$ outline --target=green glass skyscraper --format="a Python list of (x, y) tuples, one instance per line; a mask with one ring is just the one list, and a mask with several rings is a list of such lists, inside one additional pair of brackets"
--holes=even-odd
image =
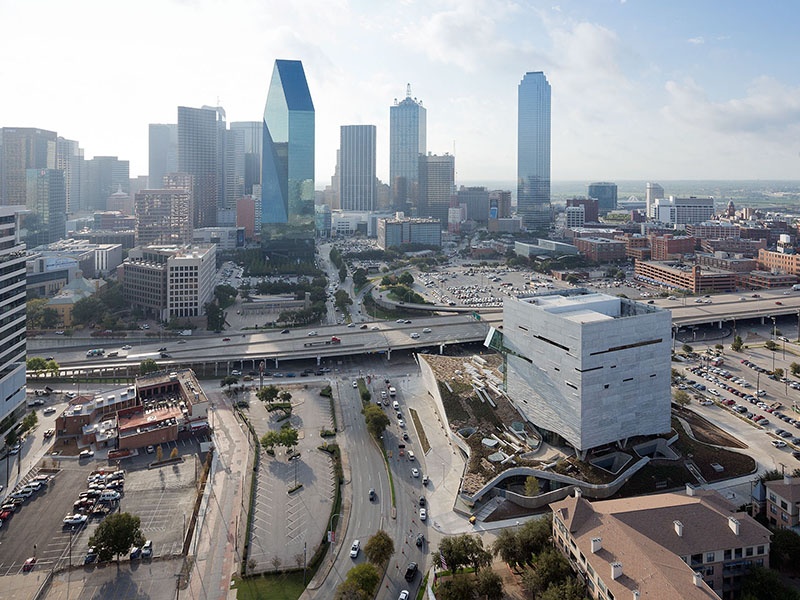
[[(262, 167), (261, 171), (262, 193), (262, 223), (265, 229), (265, 237), (270, 238), (285, 236), (288, 232), (307, 229), (314, 235), (314, 180), (315, 116), (313, 104), (301, 61), (276, 60), (268, 93), (263, 120)], [(285, 225), (281, 229), (274, 225)]]

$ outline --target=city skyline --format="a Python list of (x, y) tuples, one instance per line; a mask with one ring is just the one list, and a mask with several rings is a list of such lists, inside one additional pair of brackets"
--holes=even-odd
[[(377, 174), (389, 183), (389, 117), (387, 107), (402, 99), (408, 82), (428, 110), (428, 151), (456, 154), (456, 181), (516, 180), (516, 86), (525, 72), (544, 70), (552, 86), (552, 179), (589, 181), (699, 179), (793, 179), (800, 159), (797, 139), (800, 126), (799, 76), (791, 63), (799, 45), (791, 29), (800, 9), (788, 3), (770, 7), (769, 11), (742, 1), (727, 2), (724, 8), (681, 1), (655, 4), (620, 0), (536, 2), (531, 6), (499, 1), (370, 3), (358, 0), (333, 4), (315, 2), (287, 6), (243, 0), (227, 4), (223, 13), (213, 1), (141, 3), (133, 7), (87, 1), (78, 6), (53, 2), (0, 4), (0, 16), (7, 22), (37, 24), (9, 30), (0, 43), (6, 57), (25, 53), (26, 61), (4, 60), (0, 74), (9, 92), (0, 99), (1, 126), (40, 128), (79, 142), (87, 156), (116, 156), (131, 162), (131, 176), (147, 174), (148, 124), (176, 122), (177, 106), (224, 106), (230, 121), (259, 121), (269, 73), (276, 59), (302, 60), (317, 103), (316, 188), (326, 185), (333, 173), (341, 124), (377, 124)], [(92, 77), (83, 69), (52, 69), (52, 48), (69, 47), (74, 56), (92, 57)], [(134, 31), (145, 32), (147, 45), (126, 38)], [(136, 90), (145, 85), (159, 94), (141, 94)]]

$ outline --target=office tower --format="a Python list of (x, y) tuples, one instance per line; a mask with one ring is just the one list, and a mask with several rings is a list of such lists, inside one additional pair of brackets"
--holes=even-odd
[(653, 218), (653, 208), (657, 199), (664, 198), (664, 191), (663, 187), (656, 183), (647, 183), (646, 188), (646, 214), (647, 218)]
[(194, 227), (215, 226), (219, 196), (219, 134), (217, 121), (218, 113), (216, 109), (180, 107), (178, 109), (178, 171), (192, 176), (193, 192)]
[(446, 153), (445, 155), (436, 155), (430, 154), (418, 157), (419, 169), (419, 198), (418, 217), (428, 217), (440, 220), (442, 228), (446, 228), (448, 221), (448, 211), (454, 192), (454, 156)]
[(714, 197), (699, 198), (694, 196), (688, 197), (677, 197), (671, 196), (667, 198), (656, 199), (652, 207), (653, 217), (656, 221), (676, 226), (681, 226), (690, 224), (701, 223), (712, 218), (714, 214)]
[(390, 182), (395, 210), (405, 211), (417, 205), (418, 197), (419, 167), (419, 156), (427, 154), (426, 133), (426, 111), (421, 101), (411, 97), (411, 87), (408, 83), (405, 99), (398, 103), (396, 99), (394, 105), (390, 107)]
[(552, 221), (550, 198), (551, 111), (551, 88), (543, 72), (527, 72), (518, 87), (518, 169), (517, 212), (522, 218), (524, 227), (529, 230), (547, 229)]
[(165, 174), (178, 171), (178, 124), (149, 124), (149, 157), (148, 184), (150, 188), (159, 188), (162, 184)]
[(599, 214), (603, 215), (616, 209), (617, 205), (617, 185), (609, 182), (596, 182), (588, 185), (588, 197), (597, 200)]
[(246, 167), (245, 152), (245, 135), (243, 131), (235, 129), (222, 131), (224, 143), (224, 198), (221, 208), (230, 209), (235, 209), (237, 201), (244, 196)]
[(26, 220), (27, 230), (26, 242), (29, 247), (56, 242), (66, 236), (66, 191), (63, 171), (54, 169), (27, 169), (26, 174), (26, 207), (35, 214)]
[(493, 220), (504, 218), (509, 218), (511, 215), (511, 191), (507, 190), (494, 190), (489, 193), (490, 209), (489, 218)]
[[(281, 238), (301, 232), (313, 234), (314, 220), (314, 161), (315, 139), (315, 112), (302, 63), (295, 60), (276, 60), (273, 71), (264, 112), (262, 152), (262, 225), (267, 239)], [(276, 227), (287, 224), (291, 227)]]
[(80, 209), (81, 187), (81, 164), (84, 160), (83, 155), (83, 150), (77, 141), (69, 140), (59, 136), (56, 143), (56, 163), (55, 168), (63, 171), (64, 175), (66, 195), (66, 213), (71, 214), (76, 212)]
[(27, 202), (27, 169), (56, 169), (56, 133), (49, 131), (32, 128), (17, 128), (5, 127), (0, 129), (0, 205), (11, 206), (24, 206)]
[(599, 217), (598, 200), (595, 198), (571, 198), (566, 200), (566, 207), (583, 207), (584, 211), (584, 222), (599, 222)]
[(107, 206), (107, 199), (120, 189), (125, 193), (130, 193), (129, 160), (120, 160), (115, 156), (96, 156), (90, 160), (85, 161), (86, 173), (85, 186), (82, 186), (81, 192), (83, 197), (81, 209), (87, 211), (105, 210)]
[(3, 266), (3, 293), (0, 297), (0, 312), (3, 316), (3, 326), (0, 332), (0, 397), (4, 398), (0, 405), (0, 422), (14, 422), (25, 413), (26, 357), (26, 266), (25, 245), (18, 242), (15, 207), (0, 207), (0, 262)]
[(376, 125), (351, 125), (341, 126), (340, 133), (339, 178), (341, 208), (345, 210), (364, 211), (375, 211), (377, 187), (376, 166)]
[(264, 125), (259, 121), (246, 121), (244, 122), (231, 122), (229, 126), (231, 130), (242, 131), (244, 138), (244, 165), (245, 169), (244, 182), (244, 194), (248, 195), (253, 194), (253, 186), (261, 183), (261, 165), (263, 134), (262, 130)]
[(513, 404), (544, 436), (545, 440), (559, 443), (562, 439), (580, 453), (643, 435), (658, 435), (670, 431), (670, 379), (671, 315), (668, 310), (622, 298), (594, 293), (581, 295), (557, 295), (505, 300), (503, 311), (503, 335), (501, 351), (507, 359), (506, 379), (508, 395)]
[(179, 245), (191, 243), (193, 227), (193, 213), (190, 192), (185, 189), (155, 189), (141, 191), (135, 195), (136, 245)]
[(482, 223), (488, 222), (490, 205), (488, 188), (482, 187), (467, 187), (461, 186), (457, 192), (457, 205), (465, 204), (466, 208), (466, 219)]

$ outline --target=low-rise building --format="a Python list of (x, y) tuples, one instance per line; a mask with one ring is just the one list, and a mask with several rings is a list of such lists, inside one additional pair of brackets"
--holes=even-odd
[(738, 283), (737, 274), (733, 272), (670, 261), (637, 261), (635, 265), (635, 278), (646, 284), (670, 289), (687, 290), (693, 293), (730, 292), (736, 290)]
[(556, 546), (567, 558), (575, 570), (582, 574), (592, 597), (605, 599), (644, 598), (655, 600), (733, 598), (741, 586), (742, 579), (753, 566), (769, 568), (770, 531), (744, 512), (740, 512), (716, 491), (700, 491), (687, 487), (686, 494), (670, 493), (589, 503), (578, 494), (550, 505), (553, 512), (553, 538)]
[(380, 248), (385, 250), (389, 248), (410, 244), (423, 245), (441, 247), (442, 241), (441, 223), (439, 219), (425, 218), (395, 218), (393, 219), (378, 219), (377, 243)]
[(794, 478), (789, 475), (780, 480), (765, 481), (766, 493), (766, 500), (765, 515), (770, 525), (779, 529), (792, 528), (800, 525), (800, 478)]
[(601, 263), (616, 262), (625, 259), (626, 253), (626, 243), (622, 241), (600, 237), (578, 237), (574, 239), (574, 244), (580, 253), (590, 260)]
[(758, 260), (761, 270), (776, 272), (793, 275), (800, 275), (800, 254), (790, 254), (781, 252), (769, 251), (765, 249), (760, 249), (758, 255)]

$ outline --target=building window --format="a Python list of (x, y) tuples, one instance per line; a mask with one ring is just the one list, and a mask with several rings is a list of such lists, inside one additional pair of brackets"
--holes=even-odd
[(786, 510), (788, 509), (788, 505), (786, 501), (785, 500), (781, 500), (780, 505), (782, 510)]
[(769, 496), (769, 500), (772, 502), (776, 502), (777, 499), (774, 493), (770, 493)]
[(728, 549), (724, 551), (724, 560), (730, 560), (732, 557), (732, 550)]
[(762, 544), (761, 546), (758, 546), (756, 550), (756, 554), (760, 555), (764, 554), (765, 548)]
[(705, 576), (713, 576), (714, 574), (714, 566), (710, 566), (705, 568)]
[(737, 548), (735, 549), (734, 550), (734, 557), (738, 559), (738, 558), (742, 558), (743, 552), (742, 553), (742, 548)]
[(754, 552), (752, 547), (747, 547), (745, 550), (745, 556), (749, 557), (753, 556)]
[(710, 552), (706, 554), (706, 562), (708, 563), (715, 562), (715, 553), (711, 552)]

